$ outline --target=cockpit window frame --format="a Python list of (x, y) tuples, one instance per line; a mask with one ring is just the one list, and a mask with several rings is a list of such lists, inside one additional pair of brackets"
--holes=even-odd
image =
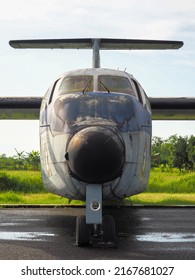
[(60, 82), (59, 84), (58, 82), (62, 79), (60, 78), (55, 81), (51, 91), (51, 94), (50, 95), (48, 104), (52, 103), (53, 98), (54, 96), (54, 92), (55, 94), (57, 87), (57, 83), (59, 87)]
[[(93, 91), (94, 85), (94, 76), (85, 74), (87, 75), (82, 74), (84, 75), (72, 75), (64, 77), (59, 88), (59, 95), (69, 93), (85, 92), (89, 92)], [(85, 82), (79, 89), (79, 80), (78, 83), (78, 88), (74, 89), (73, 87), (66, 90), (64, 87), (64, 89), (60, 89), (63, 87), (65, 80), (71, 79), (75, 79), (75, 83), (76, 82), (76, 78), (80, 78), (83, 77), (86, 79), (86, 84)], [(87, 79), (88, 79), (90, 80), (87, 81)], [(90, 84), (90, 88), (89, 86)]]
[[(136, 97), (136, 94), (131, 83), (131, 82), (128, 77), (116, 75), (102, 74), (100, 75), (98, 75), (97, 79), (98, 87), (98, 91), (104, 91), (118, 93), (122, 93), (130, 95)], [(124, 90), (125, 88), (126, 87), (122, 88), (122, 87), (117, 89), (117, 86), (115, 89), (112, 85), (112, 88), (107, 82), (103, 80), (102, 82), (101, 78), (110, 78), (114, 80), (114, 78), (116, 78), (121, 79), (120, 83), (122, 80), (122, 79), (126, 81), (124, 82), (128, 82), (128, 89)]]
[(137, 93), (140, 103), (145, 107), (147, 111), (151, 113), (151, 107), (150, 103), (149, 98), (148, 98), (146, 93), (139, 83), (134, 79), (131, 79), (133, 83)]
[(143, 100), (139, 85), (138, 84), (136, 80), (132, 79), (130, 80), (133, 82), (136, 92), (139, 102), (143, 105)]

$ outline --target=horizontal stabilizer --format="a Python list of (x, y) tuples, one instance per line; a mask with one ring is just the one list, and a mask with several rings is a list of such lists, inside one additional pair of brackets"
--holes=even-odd
[(127, 39), (115, 39), (103, 38), (99, 39), (87, 38), (80, 38), (78, 39), (48, 39), (26, 40), (11, 40), (9, 43), (11, 47), (16, 48), (26, 48), (55, 49), (53, 48), (62, 49), (90, 49), (94, 47), (94, 42), (98, 40), (99, 44), (99, 49), (106, 50), (149, 50), (172, 49), (177, 49), (183, 46), (183, 41), (177, 41), (155, 40), (149, 40)]
[(158, 50), (173, 49), (177, 49), (183, 46), (183, 41), (175, 41), (153, 40), (149, 40), (127, 39), (112, 39), (106, 38), (108, 39), (102, 38), (81, 38), (79, 39), (49, 39), (27, 40), (13, 40), (9, 42), (10, 46), (14, 48), (20, 48), (24, 49), (28, 48), (39, 49), (93, 49), (92, 64), (92, 68), (100, 68), (100, 50)]

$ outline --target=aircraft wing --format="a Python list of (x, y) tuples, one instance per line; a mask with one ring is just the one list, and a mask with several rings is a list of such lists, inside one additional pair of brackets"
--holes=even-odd
[[(155, 120), (195, 120), (195, 98), (190, 97), (186, 98), (178, 97), (180, 98), (160, 98), (150, 97), (149, 99), (151, 103), (152, 113), (152, 119)], [(0, 97), (0, 120), (7, 119), (16, 119), (20, 120), (21, 119), (34, 120), (39, 119), (39, 114), (42, 97)]]
[(30, 120), (34, 120), (39, 119), (39, 114), (41, 103), (42, 98), (40, 97), (0, 97), (0, 120), (10, 119), (15, 120), (13, 119), (20, 120), (25, 119)]
[(170, 98), (158, 98), (150, 97), (149, 99), (151, 103), (152, 113), (152, 119), (155, 120), (195, 120), (195, 98), (191, 97), (187, 97), (185, 98), (181, 97), (175, 98), (176, 97)]

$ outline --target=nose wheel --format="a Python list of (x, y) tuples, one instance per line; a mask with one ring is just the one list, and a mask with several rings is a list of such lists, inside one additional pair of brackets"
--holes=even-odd
[(86, 217), (83, 215), (79, 216), (78, 216), (76, 220), (76, 245), (81, 246), (88, 246), (89, 244), (90, 228), (91, 227), (87, 224), (86, 223)]
[(86, 186), (86, 216), (82, 215), (76, 218), (76, 245), (80, 246), (84, 246), (91, 245), (97, 247), (116, 247), (116, 239), (115, 222), (113, 217), (109, 215), (102, 216), (102, 185), (98, 184), (90, 184)]
[(102, 238), (103, 242), (109, 242), (107, 243), (111, 242), (112, 243), (116, 241), (116, 237), (115, 224), (114, 218), (110, 215), (106, 215), (103, 217), (102, 232)]
[(76, 220), (76, 245), (81, 247), (91, 245), (94, 247), (117, 247), (116, 244), (116, 236), (115, 223), (114, 218), (110, 215), (106, 215), (103, 217), (103, 221), (101, 225), (96, 225), (98, 224), (92, 225), (86, 224), (86, 218), (83, 214), (82, 216), (78, 216)]

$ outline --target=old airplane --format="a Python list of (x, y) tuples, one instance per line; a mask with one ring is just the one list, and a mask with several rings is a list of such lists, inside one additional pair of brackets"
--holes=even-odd
[(104, 201), (121, 200), (127, 197), (143, 192), (147, 186), (150, 169), (150, 153), (152, 129), (152, 119), (195, 119), (195, 100), (191, 98), (148, 98), (140, 83), (131, 75), (123, 71), (100, 68), (100, 49), (104, 50), (164, 49), (177, 49), (183, 46), (183, 42), (177, 41), (141, 40), (119, 39), (57, 39), (53, 40), (24, 40), (10, 41), (10, 45), (14, 48), (32, 48), (93, 49), (93, 63), (92, 68), (81, 69), (64, 73), (54, 81), (43, 97), (0, 98), (0, 119), (36, 119), (40, 114), (40, 141), (41, 169), (44, 186), (51, 192), (71, 200), (81, 200), (86, 201), (86, 215), (77, 217), (76, 224), (76, 245), (83, 246), (94, 243), (104, 244), (108, 246), (115, 246), (116, 236), (114, 218), (109, 215), (103, 216), (102, 211)]

